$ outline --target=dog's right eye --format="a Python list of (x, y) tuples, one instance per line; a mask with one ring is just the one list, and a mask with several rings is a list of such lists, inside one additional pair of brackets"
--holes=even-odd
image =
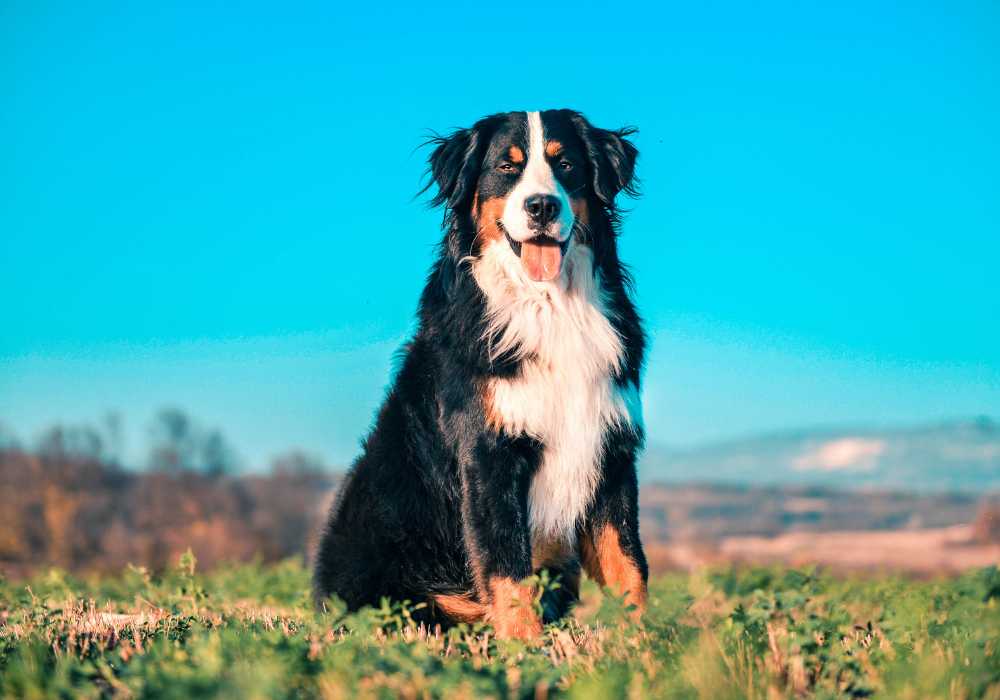
[(497, 165), (497, 170), (501, 172), (511, 174), (517, 172), (517, 168), (512, 164), (508, 162), (504, 161)]

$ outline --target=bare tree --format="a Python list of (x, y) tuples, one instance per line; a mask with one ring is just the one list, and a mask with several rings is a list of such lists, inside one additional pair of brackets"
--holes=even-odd
[(215, 477), (221, 476), (231, 472), (235, 469), (237, 460), (234, 452), (219, 430), (211, 430), (200, 442), (200, 453), (201, 471), (208, 476)]
[(296, 449), (277, 456), (271, 461), (271, 473), (276, 476), (313, 476), (326, 474), (329, 470), (321, 458)]
[(121, 466), (124, 456), (124, 437), (123, 422), (121, 414), (116, 411), (109, 411), (103, 416), (102, 426), (105, 437), (105, 459), (111, 463)]
[(151, 441), (148, 463), (149, 470), (172, 473), (183, 472), (196, 472), (215, 477), (232, 472), (237, 466), (237, 459), (234, 451), (220, 431), (216, 429), (205, 431), (189, 416), (177, 408), (164, 408), (155, 417), (150, 433)]
[(189, 416), (178, 408), (163, 408), (156, 416), (150, 431), (151, 446), (147, 465), (151, 471), (178, 472), (195, 470), (195, 460), (197, 453), (197, 441), (193, 422)]
[(0, 422), (0, 451), (5, 450), (18, 450), (21, 448), (20, 443), (15, 434), (2, 422)]
[(44, 432), (38, 442), (37, 452), (39, 456), (49, 458), (90, 460), (97, 462), (103, 462), (103, 456), (104, 442), (99, 432), (91, 426), (84, 425), (78, 426), (63, 426), (57, 425)]

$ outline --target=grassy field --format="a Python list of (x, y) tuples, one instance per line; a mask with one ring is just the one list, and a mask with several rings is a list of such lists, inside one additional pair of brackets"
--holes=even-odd
[(28, 581), (0, 581), (0, 694), (4, 697), (389, 697), (422, 698), (600, 697), (759, 698), (801, 697), (1000, 698), (1000, 573), (993, 567), (955, 579), (924, 583), (892, 578), (843, 580), (785, 568), (664, 575), (651, 582), (650, 608), (641, 626), (623, 625), (622, 604), (589, 586), (574, 618), (548, 628), (539, 643), (498, 642), (486, 628), (463, 628), (437, 634), (409, 627), (407, 608), (392, 605), (347, 616), (335, 602), (327, 613), (314, 612), (307, 597), (308, 574), (297, 561), (274, 566), (233, 566), (204, 575), (196, 572), (194, 557), (184, 556), (174, 570), (158, 577), (136, 568), (113, 577), (74, 579), (55, 570)]

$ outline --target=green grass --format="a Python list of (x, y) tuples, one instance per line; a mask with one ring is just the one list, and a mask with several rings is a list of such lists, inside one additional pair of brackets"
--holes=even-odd
[(315, 613), (308, 598), (308, 572), (294, 560), (275, 566), (236, 565), (204, 575), (196, 573), (193, 557), (184, 557), (176, 569), (159, 578), (135, 568), (114, 577), (76, 579), (55, 570), (26, 582), (0, 581), (0, 697), (315, 697), (496, 698), (529, 697), (827, 698), (842, 697), (955, 698), (1000, 697), (1000, 573), (993, 567), (957, 579), (923, 583), (894, 578), (844, 580), (795, 570), (768, 569), (665, 575), (651, 581), (650, 607), (641, 626), (624, 623), (623, 604), (588, 586), (574, 618), (548, 628), (539, 643), (498, 642), (486, 627), (461, 628), (439, 635), (410, 627), (405, 607), (388, 605), (348, 616), (335, 602), (327, 613)]

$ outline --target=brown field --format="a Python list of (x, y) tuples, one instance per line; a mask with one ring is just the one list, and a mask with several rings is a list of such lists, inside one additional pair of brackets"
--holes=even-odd
[(656, 571), (676, 569), (694, 570), (704, 566), (732, 563), (741, 564), (782, 564), (792, 566), (816, 565), (832, 570), (850, 572), (881, 572), (890, 571), (922, 576), (948, 575), (1000, 563), (1000, 544), (978, 542), (974, 536), (974, 528), (969, 525), (957, 525), (952, 527), (917, 530), (810, 532), (794, 532), (771, 537), (726, 537), (716, 542), (652, 541), (647, 546), (651, 567)]
[(752, 564), (818, 565), (832, 570), (859, 572), (894, 571), (923, 577), (960, 572), (1000, 562), (1000, 538), (996, 535), (1000, 522), (995, 500), (963, 494), (910, 494), (886, 492), (851, 492), (812, 488), (748, 488), (695, 485), (668, 486), (651, 485), (644, 488), (642, 500), (642, 529), (652, 571), (694, 570), (707, 565)]
[[(53, 566), (72, 572), (119, 572), (131, 564), (162, 570), (190, 547), (207, 569), (237, 561), (273, 562), (308, 554), (339, 477), (291, 459), (276, 465), (269, 475), (210, 475), (188, 471), (131, 471), (97, 461), (58, 454), (36, 455), (17, 450), (0, 450), (0, 575), (19, 579)], [(708, 564), (741, 563), (817, 564), (834, 569), (857, 570), (889, 569), (925, 576), (997, 563), (1000, 544), (1000, 510), (993, 496), (849, 491), (812, 487), (752, 487), (645, 484), (640, 491), (641, 527), (652, 571), (689, 570)]]

